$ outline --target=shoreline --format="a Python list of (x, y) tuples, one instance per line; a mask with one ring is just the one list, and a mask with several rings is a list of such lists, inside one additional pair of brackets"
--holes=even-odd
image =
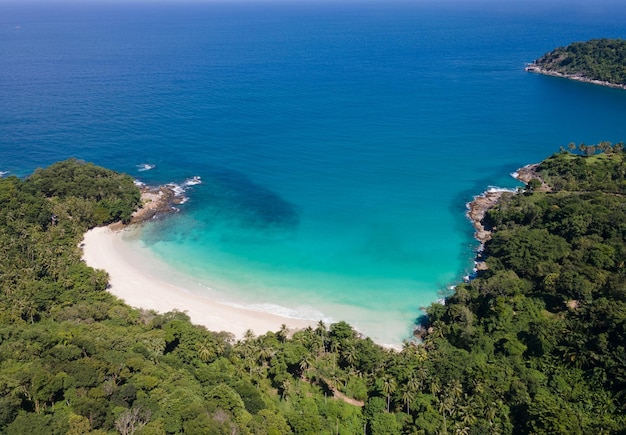
[[(317, 325), (318, 320), (289, 317), (228, 302), (217, 301), (214, 296), (193, 291), (197, 284), (190, 282), (181, 283), (167, 277), (177, 275), (175, 270), (167, 274), (168, 266), (152, 255), (147, 248), (133, 246), (124, 237), (141, 231), (141, 225), (162, 215), (179, 211), (176, 206), (184, 201), (168, 186), (153, 188), (141, 186), (142, 207), (134, 213), (129, 225), (115, 223), (105, 227), (97, 227), (85, 232), (82, 243), (83, 259), (88, 266), (106, 271), (109, 276), (109, 292), (134, 308), (151, 310), (160, 314), (177, 311), (187, 314), (193, 324), (204, 326), (211, 331), (232, 333), (236, 339), (241, 339), (247, 330), (252, 330), (257, 335), (278, 331), (284, 323), (292, 332)], [(480, 254), (484, 245), (491, 237), (491, 230), (485, 227), (482, 222), (490, 209), (497, 205), (505, 192), (516, 193), (508, 189), (488, 189), (467, 204), (467, 216), (475, 228), (474, 238), (481, 243), (475, 259), (476, 270), (485, 270), (486, 266)], [(537, 165), (528, 165), (514, 172), (513, 177), (525, 183), (537, 176), (535, 172)], [(378, 343), (387, 348), (398, 348), (394, 345)]]
[[(85, 233), (80, 245), (83, 251), (82, 259), (90, 267), (106, 271), (109, 276), (108, 291), (131, 307), (155, 311), (160, 314), (177, 311), (187, 314), (193, 324), (203, 326), (212, 331), (218, 332), (223, 331), (231, 333), (239, 340), (248, 329), (259, 335), (280, 330), (283, 324), (287, 326), (290, 334), (309, 327), (315, 327), (322, 321), (329, 325), (330, 320), (320, 313), (320, 317), (289, 315), (293, 310), (285, 306), (270, 304), (275, 310), (267, 310), (259, 304), (248, 305), (247, 301), (229, 300), (227, 289), (215, 290), (195, 282), (153, 254), (147, 247), (135, 243), (134, 238), (139, 239), (143, 224), (180, 211), (179, 206), (187, 201), (185, 190), (175, 183), (158, 186), (149, 186), (136, 181), (141, 193), (141, 205), (132, 215), (129, 223), (116, 222), (107, 226), (93, 228)], [(402, 342), (379, 340), (371, 337), (376, 343), (384, 348), (397, 351), (402, 350)], [(357, 325), (351, 324), (357, 335), (364, 337)], [(193, 184), (200, 184), (200, 177), (193, 177)], [(406, 341), (414, 336), (407, 336)]]
[(86, 232), (82, 241), (83, 259), (87, 265), (96, 269), (104, 269), (109, 275), (109, 287), (107, 291), (134, 308), (153, 310), (160, 314), (177, 310), (187, 314), (193, 324), (201, 325), (212, 331), (225, 331), (234, 334), (236, 339), (241, 339), (249, 328), (257, 335), (264, 334), (269, 331), (277, 332), (284, 323), (292, 332), (316, 325), (317, 321), (284, 317), (276, 314), (224, 304), (209, 297), (195, 293), (184, 285), (168, 282), (152, 274), (142, 266), (149, 252), (140, 252), (127, 245), (123, 238), (125, 232), (140, 231), (140, 226), (120, 227), (115, 225), (111, 227), (96, 227)]
[(606, 81), (591, 79), (581, 75), (569, 74), (551, 70), (546, 69), (534, 63), (530, 63), (525, 67), (525, 71), (554, 77), (563, 78), (580, 82), (598, 85), (615, 89), (619, 89), (626, 90), (626, 85), (617, 84)]
[[(518, 194), (510, 189), (501, 189), (493, 188), (487, 190), (480, 194), (475, 196), (466, 206), (468, 210), (466, 215), (472, 224), (475, 230), (474, 237), (480, 244), (474, 261), (476, 271), (486, 270), (487, 267), (482, 255), (485, 243), (491, 239), (492, 235), (492, 230), (485, 227), (483, 221), (486, 216), (487, 212), (497, 205), (505, 193)], [(541, 183), (541, 189), (545, 190), (549, 190), (546, 184), (536, 172), (538, 164), (530, 164), (516, 170), (511, 176), (521, 182), (527, 184), (533, 179), (538, 179)]]

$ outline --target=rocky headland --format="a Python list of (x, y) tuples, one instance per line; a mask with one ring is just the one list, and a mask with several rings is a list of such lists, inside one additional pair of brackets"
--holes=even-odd
[(567, 46), (559, 47), (543, 55), (526, 66), (526, 71), (588, 83), (619, 89), (626, 89), (626, 40), (619, 38), (594, 39), (584, 42), (573, 42)]
[[(484, 220), (488, 211), (492, 208), (496, 206), (504, 194), (514, 194), (512, 190), (498, 189), (490, 189), (475, 197), (467, 206), (468, 210), (467, 215), (475, 229), (474, 238), (481, 243), (478, 252), (476, 262), (476, 270), (486, 270), (486, 265), (481, 254), (485, 243), (491, 239), (492, 233), (492, 229), (486, 226)], [(546, 191), (550, 188), (539, 175), (537, 171), (538, 164), (530, 164), (519, 169), (512, 175), (518, 180), (526, 184), (535, 178), (541, 182), (540, 190)]]
[(140, 186), (142, 206), (132, 214), (130, 223), (133, 224), (145, 222), (153, 219), (161, 215), (179, 211), (176, 206), (184, 202), (185, 198), (177, 194), (174, 188), (165, 185), (156, 187)]
[(555, 77), (564, 78), (581, 82), (604, 86), (607, 87), (626, 90), (626, 85), (613, 83), (606, 81), (598, 80), (589, 78), (581, 74), (566, 73), (558, 71), (545, 68), (535, 63), (531, 63), (526, 66), (525, 69), (528, 72), (536, 73)]

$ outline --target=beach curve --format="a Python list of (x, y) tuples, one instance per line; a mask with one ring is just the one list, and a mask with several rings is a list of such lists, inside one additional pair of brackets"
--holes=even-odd
[(154, 268), (167, 267), (154, 258), (146, 258), (150, 255), (147, 249), (140, 251), (129, 245), (122, 237), (129, 232), (141, 230), (135, 225), (121, 229), (113, 229), (109, 227), (97, 227), (87, 231), (81, 244), (83, 251), (83, 259), (87, 265), (96, 269), (104, 269), (109, 275), (109, 292), (132, 307), (151, 310), (161, 313), (177, 310), (186, 313), (194, 324), (205, 326), (209, 330), (230, 332), (239, 340), (249, 328), (256, 334), (263, 334), (269, 331), (278, 331), (284, 323), (291, 331), (315, 325), (315, 321), (288, 317), (238, 306), (227, 305), (173, 282), (169, 282), (158, 276)]

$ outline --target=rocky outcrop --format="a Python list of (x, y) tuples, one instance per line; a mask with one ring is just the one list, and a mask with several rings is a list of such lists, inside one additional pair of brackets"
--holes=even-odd
[(619, 89), (626, 89), (626, 85), (608, 82), (609, 81), (604, 81), (592, 79), (580, 74), (573, 74), (565, 73), (545, 68), (535, 63), (531, 63), (533, 64), (528, 64), (525, 68), (526, 71), (550, 76), (564, 78), (577, 81)]
[(485, 243), (491, 238), (491, 231), (484, 226), (484, 219), (488, 211), (497, 204), (501, 197), (506, 192), (503, 190), (490, 190), (476, 197), (468, 205), (468, 210), (467, 215), (475, 229), (474, 237), (483, 245)]
[(176, 205), (183, 203), (185, 198), (178, 195), (173, 189), (167, 186), (161, 186), (153, 188), (142, 186), (141, 191), (142, 206), (132, 214), (130, 223), (134, 224), (148, 221), (160, 215), (179, 211)]
[(529, 164), (519, 169), (514, 173), (514, 177), (520, 181), (526, 184), (533, 180), (538, 180), (541, 185), (533, 190), (536, 191), (548, 192), (552, 190), (551, 188), (544, 180), (537, 171), (539, 164)]
[[(491, 229), (486, 227), (484, 221), (488, 211), (497, 205), (504, 194), (514, 194), (513, 191), (502, 189), (491, 189), (475, 197), (467, 206), (468, 210), (467, 215), (475, 229), (474, 238), (480, 242), (476, 263), (476, 270), (486, 270), (487, 267), (481, 254), (484, 244), (490, 240), (492, 235)], [(512, 175), (517, 179), (526, 184), (535, 179), (540, 181), (541, 186), (534, 190), (550, 191), (550, 188), (544, 181), (537, 172), (538, 164), (530, 164), (519, 169)]]

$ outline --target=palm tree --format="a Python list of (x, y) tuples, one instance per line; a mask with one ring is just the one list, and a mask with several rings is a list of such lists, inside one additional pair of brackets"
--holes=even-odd
[(308, 373), (311, 367), (313, 361), (312, 360), (310, 354), (305, 354), (301, 359), (299, 365), (300, 368), (302, 372), (301, 376), (304, 377), (305, 373), (308, 377)]
[(312, 326), (309, 326), (300, 332), (298, 339), (298, 343), (299, 342), (308, 349), (310, 350), (314, 340), (314, 330), (310, 327)]
[(283, 400), (287, 400), (287, 399), (291, 392), (292, 384), (290, 378), (285, 378), (281, 384), (281, 388), (282, 392), (281, 395)]
[(382, 382), (382, 391), (387, 397), (387, 412), (389, 412), (390, 408), (390, 395), (394, 393), (396, 390), (396, 383), (395, 379), (391, 376), (389, 375), (385, 375)]
[(255, 349), (257, 353), (258, 357), (261, 362), (264, 362), (270, 359), (274, 356), (276, 352), (272, 347), (267, 344), (263, 342), (261, 343), (260, 343), (258, 348)]
[(212, 343), (209, 342), (209, 340), (205, 340), (202, 342), (197, 344), (198, 356), (202, 361), (206, 363), (210, 360), (214, 353), (212, 347), (213, 349)]
[(442, 401), (437, 395), (436, 398), (439, 404), (438, 410), (441, 414), (443, 418), (443, 433), (447, 435), (447, 425), (446, 412), (450, 413), (451, 416), (453, 412), (453, 407), (452, 403), (449, 399), (449, 397), (445, 397)]
[(282, 324), (279, 331), (278, 330), (277, 336), (278, 340), (283, 343), (286, 341), (289, 334), (289, 329), (286, 324)]
[(35, 304), (32, 300), (28, 300), (23, 302), (22, 309), (23, 315), (29, 319), (31, 324), (34, 324), (34, 319), (37, 314), (37, 308)]
[(216, 344), (215, 345), (215, 352), (217, 356), (222, 355), (225, 350), (226, 346), (226, 342), (221, 339), (218, 339)]
[(326, 329), (326, 325), (323, 320), (320, 320), (317, 324), (316, 330), (315, 330), (319, 335), (324, 336), (325, 336), (327, 331)]
[[(439, 405), (438, 409), (442, 416), (444, 425), (443, 433), (447, 433), (447, 422), (446, 413), (451, 417), (456, 413), (458, 402), (463, 392), (462, 384), (457, 379), (451, 382), (448, 388), (443, 391), (441, 395), (433, 392)], [(437, 384), (433, 383), (431, 390), (439, 388)]]
[(416, 375), (415, 374), (411, 374), (407, 382), (407, 390), (411, 392), (416, 392), (420, 387), (420, 381)]
[(463, 387), (460, 381), (456, 379), (451, 382), (450, 387), (450, 391), (452, 394), (456, 402), (459, 398), (460, 398), (463, 393)]
[(330, 350), (332, 354), (333, 362), (333, 368), (334, 370), (336, 366), (336, 362), (337, 354), (339, 351), (340, 347), (339, 342), (335, 341), (333, 341), (330, 345)]
[(238, 358), (235, 358), (231, 359), (231, 363), (233, 363), (234, 368), (236, 376), (241, 377), (248, 372), (248, 370), (245, 365), (244, 359), (236, 357)]
[(456, 432), (464, 435), (469, 434), (471, 428), (475, 426), (476, 422), (476, 416), (472, 413), (472, 409), (468, 405), (464, 406), (458, 406), (458, 413), (460, 417), (460, 424), (457, 429)]
[(431, 384), (430, 389), (431, 394), (436, 397), (438, 397), (438, 393), (439, 393), (441, 389), (438, 382), (437, 381), (433, 381)]
[(410, 388), (408, 388), (404, 390), (402, 395), (402, 399), (406, 407), (406, 410), (407, 414), (410, 414), (410, 407), (409, 409), (410, 402), (414, 400), (415, 396), (413, 392)]
[(246, 342), (254, 340), (255, 336), (254, 332), (250, 329), (247, 329), (244, 333), (244, 334), (243, 338)]
[(258, 385), (261, 380), (266, 377), (266, 372), (265, 367), (256, 365), (254, 365), (250, 370), (250, 379), (254, 381), (257, 385), (257, 389), (258, 389)]
[(351, 366), (355, 363), (357, 355), (356, 349), (354, 345), (350, 344), (343, 352), (346, 362)]

